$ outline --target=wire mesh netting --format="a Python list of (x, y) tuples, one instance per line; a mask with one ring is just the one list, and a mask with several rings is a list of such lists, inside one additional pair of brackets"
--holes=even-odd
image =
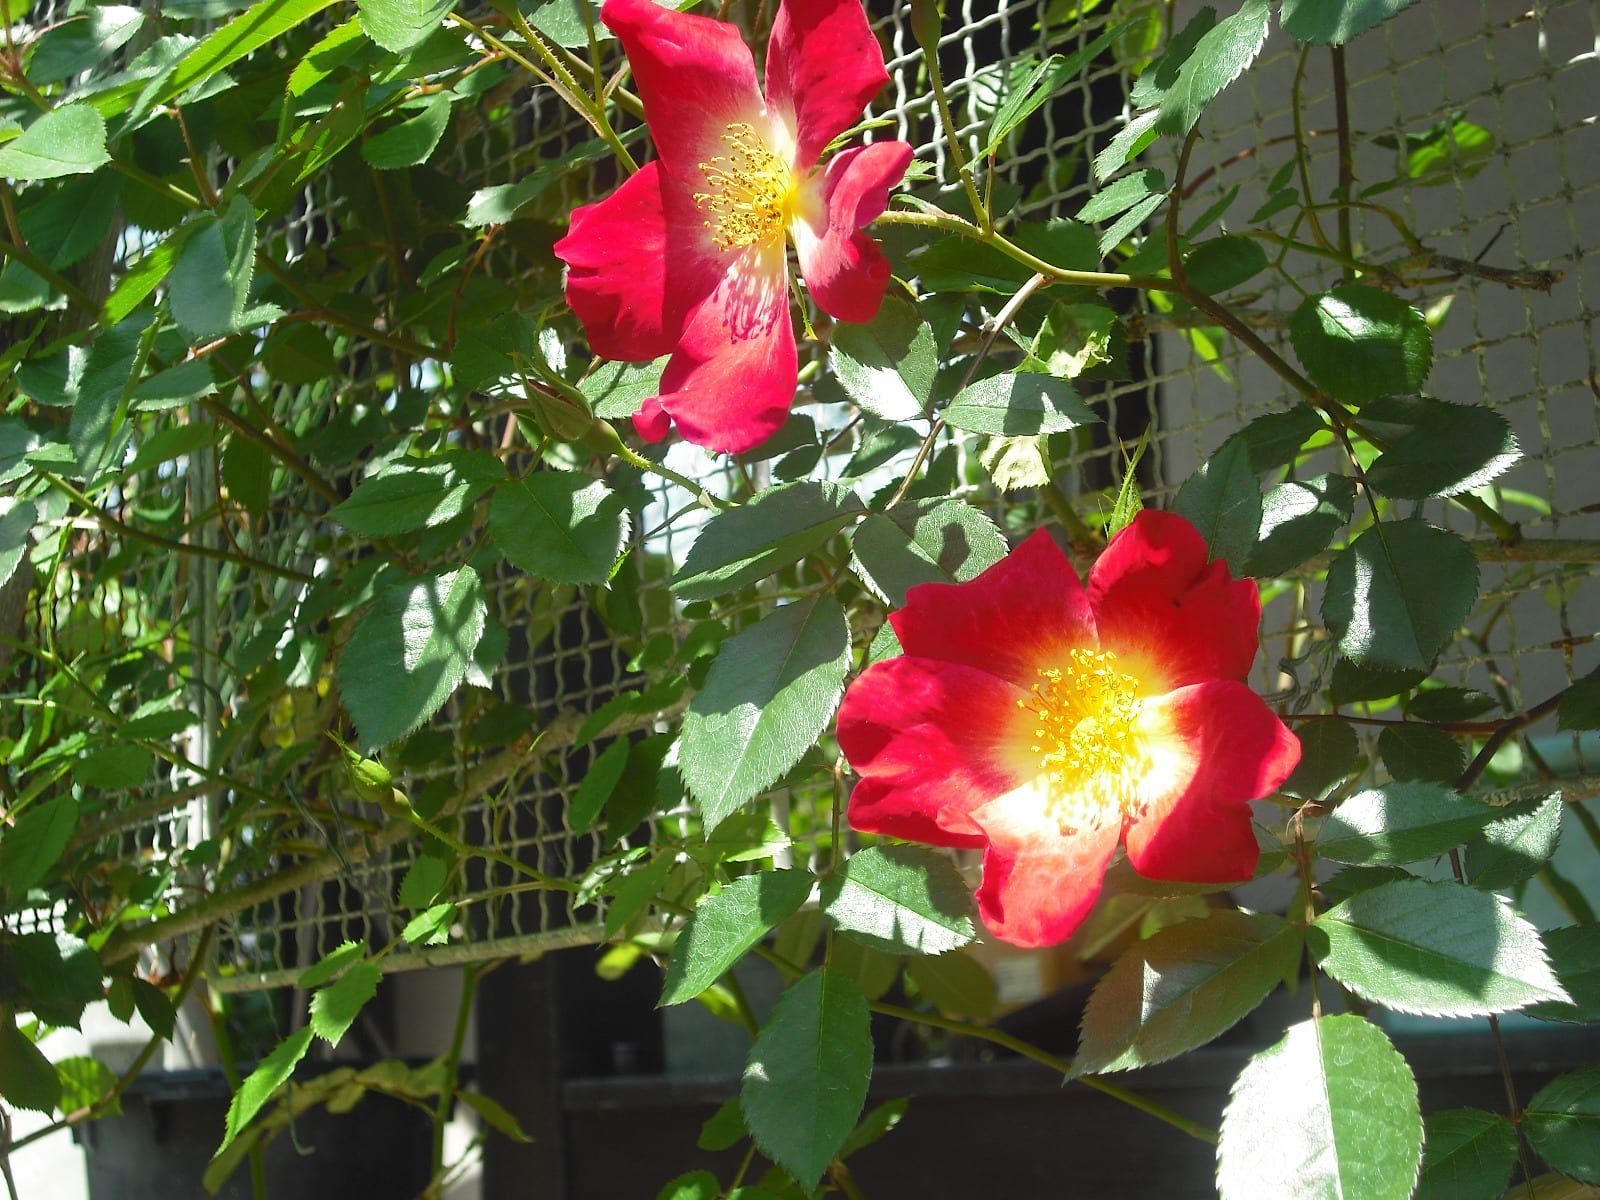
[[(1445, 399), (1486, 399), (1513, 424), (1523, 458), (1482, 494), (1526, 531), (1563, 539), (1600, 537), (1600, 505), (1590, 493), (1600, 396), (1592, 289), (1582, 269), (1600, 232), (1600, 145), (1595, 144), (1600, 51), (1593, 4), (1431, 0), (1353, 42), (1344, 55), (1358, 181), (1372, 184), (1409, 171), (1407, 186), (1371, 191), (1352, 216), (1361, 256), (1426, 280), (1413, 299), (1433, 319), (1437, 357), (1427, 391)], [(420, 861), (415, 843), (382, 837), (369, 813), (332, 804), (302, 782), (311, 763), (274, 754), (333, 722), (329, 642), (285, 636), (369, 600), (384, 565), (379, 556), (329, 554), (321, 515), (337, 500), (280, 471), (273, 504), (233, 523), (238, 548), (276, 573), (176, 555), (117, 585), (128, 600), (118, 622), (71, 629), (103, 651), (187, 637), (204, 665), (163, 703), (197, 718), (178, 727), (187, 767), (154, 763), (148, 811), (170, 812), (173, 791), (194, 797), (178, 818), (140, 819), (141, 808), (96, 831), (109, 863), (155, 849), (205, 844), (223, 773), (257, 789), (249, 799), (278, 815), (271, 858), (256, 864), (257, 903), (228, 918), (215, 949), (223, 988), (281, 986), (344, 941), (393, 942), (410, 916), (396, 897)], [(540, 585), (504, 566), (489, 575), (491, 625), (483, 671), (393, 757), (421, 814), (448, 822), (460, 842), (493, 849), (469, 884), (477, 903), (446, 946), (401, 948), (383, 958), (385, 970), (533, 952), (600, 938), (601, 903), (585, 872), (641, 846), (645, 832), (617, 845), (567, 819), (573, 796), (613, 737), (668, 729), (661, 712), (605, 722), (605, 705), (636, 685), (636, 656), (677, 653), (688, 625), (664, 585), (705, 515), (685, 489), (656, 483), (638, 502), (626, 572), (605, 595)], [(1163, 5), (963, 0), (949, 5), (940, 51), (966, 156), (980, 158), (994, 110), (1045, 53), (1069, 55), (1131, 15), (1117, 54), (1100, 54), (998, 151), (992, 182), (999, 210), (1033, 221), (1074, 216), (1094, 191), (1088, 164), (1126, 122), (1141, 23)], [(1121, 293), (1135, 378), (1096, 385), (1107, 424), (1056, 465), (1062, 485), (1087, 511), (1108, 507), (1133, 444), (1149, 439), (1140, 485), (1148, 504), (1159, 504), (1246, 421), (1289, 405), (1287, 387), (1253, 356), (1188, 311)], [(1330, 54), (1302, 52), (1276, 27), (1261, 60), (1209, 109), (1179, 194), (1183, 228), (1231, 195), (1211, 219), (1217, 231), (1269, 206), (1286, 170), (1306, 172), (1311, 195), (1330, 196), (1339, 181)], [(1579, 566), (1517, 560), (1514, 548), (1485, 563), (1471, 641), (1456, 643), (1440, 675), (1496, 695), (1513, 712), (1583, 674), (1600, 611), (1593, 578)], [(288, 347), (245, 402), (252, 419), (349, 465), (346, 483), (380, 463), (359, 460), (379, 414), (424, 401), (434, 367), (380, 357), (365, 345), (341, 362), (338, 392), (295, 384)], [(506, 119), (486, 117), (506, 96), (487, 94), (477, 115), (458, 108), (450, 172), (469, 189), (515, 182), (563, 157), (584, 159), (588, 133), (548, 90), (518, 88)], [(873, 110), (874, 136), (903, 136), (932, 174), (919, 188), (953, 190), (954, 172), (907, 15), (899, 7), (877, 21), (893, 80)], [(120, 499), (130, 509), (237, 506), (248, 448), (216, 462), (223, 431), (214, 413), (197, 420), (192, 449), (152, 472), (134, 460)], [(1308, 692), (1332, 665), (1313, 635), (1320, 598), (1316, 585), (1291, 579), (1269, 585), (1260, 687)], [(1313, 233), (1302, 226), (1262, 246), (1281, 268), (1252, 279), (1260, 336), (1281, 350), (1299, 300), (1338, 282), (1340, 266), (1295, 245)], [(309, 190), (276, 238), (289, 259), (335, 254), (362, 215)], [(826, 827), (832, 791), (795, 790), (768, 797), (797, 859), (812, 853), (811, 831)], [(278, 665), (286, 689), (265, 722), (232, 722), (252, 701), (239, 682), (291, 645), (301, 657)], [(606, 169), (577, 163), (552, 173), (551, 187), (568, 206), (596, 198), (616, 182)], [(81, 581), (59, 576), (43, 591), (32, 634), (59, 640)], [(714, 490), (732, 488), (731, 467), (679, 445), (667, 462)], [(1539, 742), (1560, 774), (1588, 774), (1594, 756), (1574, 735)], [(854, 447), (846, 410), (819, 387), (805, 413)], [(689, 819), (680, 797), (664, 791), (649, 828)], [(1472, 518), (1430, 500), (1428, 518), (1474, 536)], [(1407, 148), (1441, 124), (1447, 131), (1432, 167)], [(1003, 521), (1001, 498), (977, 481), (964, 494)], [(784, 459), (773, 455), (748, 467), (761, 478), (784, 477)], [(528, 270), (546, 272), (555, 298), (555, 266), (529, 257)], [(909, 463), (909, 452), (882, 468), (884, 482)], [(530, 871), (575, 887), (530, 886)]]

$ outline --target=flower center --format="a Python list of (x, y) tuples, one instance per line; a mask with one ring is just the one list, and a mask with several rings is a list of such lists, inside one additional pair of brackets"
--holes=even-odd
[(794, 193), (794, 174), (790, 166), (777, 156), (749, 123), (740, 122), (729, 125), (720, 136), (727, 152), (697, 165), (705, 176), (708, 191), (693, 194), (716, 246), (723, 251), (767, 244), (783, 235)]
[(1042, 680), (1032, 686), (1032, 695), (1017, 703), (1036, 718), (1034, 753), (1040, 755), (1041, 768), (1048, 781), (1050, 811), (1066, 834), (1113, 819), (1120, 823), (1137, 812), (1138, 784), (1147, 762), (1133, 728), (1143, 704), (1137, 695), (1138, 679), (1119, 671), (1113, 652), (1074, 648), (1063, 666), (1038, 670)]

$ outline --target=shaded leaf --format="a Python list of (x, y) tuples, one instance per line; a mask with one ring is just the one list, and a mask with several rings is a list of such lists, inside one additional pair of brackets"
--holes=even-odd
[(1561, 794), (1557, 792), (1546, 798), (1508, 806), (1466, 846), (1466, 872), (1473, 886), (1487, 890), (1497, 890), (1511, 888), (1533, 877), (1553, 856), (1560, 840), (1564, 805)]
[(489, 510), (489, 535), (512, 564), (552, 583), (597, 584), (608, 580), (628, 536), (629, 516), (624, 500), (603, 481), (583, 474), (555, 471), (538, 471), (497, 488)]
[(1430, 1114), (1425, 1121), (1426, 1137), (1423, 1164), (1416, 1200), (1500, 1200), (1517, 1160), (1516, 1129), (1503, 1116), (1475, 1109), (1456, 1109)]
[(1306, 371), (1316, 383), (1343, 401), (1359, 405), (1383, 395), (1409, 395), (1419, 390), (1430, 372), (1433, 354), (1432, 335), (1421, 312), (1384, 290), (1352, 283), (1306, 299), (1295, 312), (1290, 325), (1291, 342)]
[(951, 427), (976, 433), (1010, 436), (1026, 436), (1064, 432), (1083, 424), (1099, 423), (1100, 419), (1089, 409), (1071, 383), (1051, 376), (1019, 371), (996, 375), (973, 384), (959, 391), (944, 411), (943, 418)]
[(1271, 576), (1287, 572), (1324, 550), (1354, 514), (1355, 481), (1344, 475), (1323, 475), (1304, 480), (1289, 480), (1273, 489), (1263, 498), (1258, 543), (1251, 549), (1245, 563), (1245, 573), (1253, 577)]
[(1480, 488), (1509, 469), (1522, 455), (1506, 418), (1482, 405), (1460, 405), (1423, 397), (1386, 396), (1369, 401), (1361, 410), (1361, 425), (1388, 447), (1366, 470), (1366, 481), (1379, 492), (1398, 499), (1420, 499), (1461, 494)]
[(833, 373), (844, 390), (862, 409), (886, 421), (899, 422), (923, 416), (932, 394), (937, 359), (932, 331), (912, 302), (898, 294), (889, 294), (872, 321), (863, 323), (841, 322), (835, 326), (829, 360)]
[(1469, 613), (1477, 593), (1478, 567), (1471, 550), (1458, 536), (1417, 519), (1384, 522), (1367, 530), (1336, 556), (1329, 569), (1323, 605), (1324, 619), (1337, 636), (1339, 652), (1356, 664), (1403, 669), (1427, 669)]
[(675, 941), (659, 1006), (667, 1006), (691, 1000), (712, 985), (775, 927), (795, 912), (810, 894), (814, 880), (810, 872), (802, 869), (774, 870), (738, 878), (701, 902)]
[(1435, 782), (1393, 782), (1349, 796), (1325, 821), (1317, 837), (1317, 853), (1336, 862), (1375, 865), (1397, 865), (1437, 856), (1462, 843), (1496, 817), (1498, 810)]
[(1236, 575), (1240, 574), (1257, 541), (1263, 517), (1263, 505), (1258, 483), (1251, 469), (1248, 449), (1242, 441), (1231, 439), (1184, 482), (1173, 501), (1173, 509), (1192, 523), (1206, 540), (1210, 560), (1226, 560)]
[(1557, 1078), (1533, 1095), (1524, 1114), (1524, 1128), (1530, 1144), (1555, 1169), (1590, 1184), (1600, 1184), (1600, 1066), (1589, 1066)]
[(851, 546), (856, 565), (864, 581), (891, 606), (900, 608), (910, 587), (929, 582), (965, 582), (1005, 557), (1008, 544), (985, 513), (958, 499), (905, 503), (885, 513), (870, 513), (853, 532)]
[(1338, 45), (1374, 27), (1409, 7), (1416, 0), (1283, 0), (1279, 18), (1285, 30), (1302, 42)]
[(1600, 1022), (1600, 926), (1575, 926), (1548, 930), (1543, 933), (1544, 942), (1557, 975), (1570, 998), (1570, 1002), (1539, 1003), (1525, 1010), (1526, 1014), (1540, 1019), (1579, 1023)]
[(221, 1155), (288, 1078), (307, 1051), (314, 1035), (312, 1027), (308, 1024), (290, 1035), (269, 1053), (240, 1085), (229, 1105), (224, 1136), (214, 1158)]
[(87, 103), (72, 103), (51, 109), (40, 116), (17, 138), (0, 145), (0, 176), (18, 180), (38, 180), (91, 172), (109, 160), (106, 123), (100, 113)]
[(719, 596), (762, 578), (808, 554), (867, 511), (851, 490), (831, 483), (803, 481), (768, 489), (746, 504), (717, 514), (705, 524), (670, 587), (683, 600), (707, 599)]

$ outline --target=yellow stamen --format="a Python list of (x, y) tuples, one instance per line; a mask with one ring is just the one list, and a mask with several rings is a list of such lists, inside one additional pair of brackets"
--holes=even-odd
[(1139, 680), (1118, 670), (1116, 655), (1110, 651), (1071, 650), (1064, 665), (1038, 670), (1043, 682), (1032, 685), (1032, 695), (1017, 702), (1037, 719), (1032, 750), (1040, 756), (1041, 770), (1047, 781), (1050, 811), (1066, 835), (1113, 819), (1119, 824), (1138, 813), (1138, 783), (1148, 766), (1134, 729), (1143, 703), (1138, 697)]
[(698, 164), (710, 190), (694, 194), (716, 246), (722, 251), (767, 244), (783, 236), (795, 193), (794, 171), (778, 157), (750, 124), (740, 122), (729, 125), (720, 137), (728, 152)]

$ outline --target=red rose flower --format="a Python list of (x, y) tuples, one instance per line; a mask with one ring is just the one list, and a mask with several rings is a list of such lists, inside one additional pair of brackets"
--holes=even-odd
[(555, 253), (568, 264), (567, 295), (597, 354), (622, 361), (646, 361), (671, 352), (659, 395), (646, 402), (634, 421), (645, 438), (660, 440), (674, 421), (688, 440), (718, 451), (746, 451), (774, 433), (786, 420), (797, 382), (797, 358), (790, 315), (786, 242), (792, 238), (810, 295), (822, 309), (842, 321), (868, 321), (877, 314), (891, 271), (876, 243), (859, 230), (882, 212), (913, 155), (905, 142), (882, 142), (841, 151), (818, 169), (822, 150), (855, 123), (889, 76), (859, 0), (782, 0), (771, 31), (764, 100), (749, 49), (733, 25), (659, 6), (652, 0), (606, 0), (601, 16), (623, 44), (659, 155), (604, 201), (576, 209)]
[(983, 880), (977, 894), (982, 920), (996, 936), (1020, 946), (1043, 946), (1065, 940), (1089, 914), (1119, 839), (1138, 873), (1161, 881), (1224, 882), (1251, 878), (1259, 856), (1248, 803), (1277, 789), (1300, 760), (1299, 741), (1244, 682), (1258, 649), (1259, 591), (1253, 580), (1232, 580), (1224, 562), (1208, 562), (1205, 541), (1187, 519), (1147, 510), (1113, 539), (1090, 571), (1087, 592), (1059, 546), (1042, 530), (970, 583), (915, 586), (891, 621), (906, 654), (871, 666), (848, 689), (837, 721), (840, 746), (860, 777), (849, 800), (852, 827), (936, 845), (984, 849)]

